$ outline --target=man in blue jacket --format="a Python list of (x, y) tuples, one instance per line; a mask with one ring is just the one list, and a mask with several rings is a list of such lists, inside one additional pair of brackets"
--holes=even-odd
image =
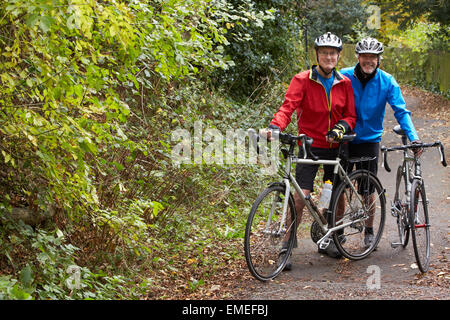
[[(386, 103), (389, 103), (393, 110), (396, 119), (406, 134), (411, 143), (421, 143), (410, 116), (411, 112), (407, 108), (399, 86), (393, 76), (384, 71), (379, 68), (382, 53), (384, 51), (382, 43), (373, 38), (366, 38), (358, 42), (355, 49), (358, 58), (358, 62), (355, 67), (345, 68), (340, 72), (351, 80), (354, 93), (357, 120), (354, 130), (356, 137), (349, 146), (349, 151), (350, 157), (375, 157), (375, 160), (369, 162), (367, 169), (377, 175), (377, 165), (379, 153), (379, 143), (382, 137)], [(365, 228), (365, 245), (369, 246), (374, 239), (372, 225), (373, 221), (369, 220)], [(422, 151), (419, 149), (414, 149), (415, 156), (420, 156)]]

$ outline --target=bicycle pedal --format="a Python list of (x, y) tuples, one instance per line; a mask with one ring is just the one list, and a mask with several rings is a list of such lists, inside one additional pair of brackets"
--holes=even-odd
[(329, 238), (325, 239), (319, 242), (321, 243), (318, 244), (320, 249), (324, 250), (328, 247), (331, 242), (331, 240), (332, 239)]
[(391, 245), (392, 248), (396, 248), (403, 245), (401, 244), (403, 243), (400, 243), (392, 242)]

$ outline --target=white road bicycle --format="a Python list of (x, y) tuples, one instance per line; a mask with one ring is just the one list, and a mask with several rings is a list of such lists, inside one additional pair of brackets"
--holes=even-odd
[[(367, 170), (359, 169), (348, 174), (341, 163), (340, 155), (344, 144), (353, 139), (355, 135), (345, 135), (340, 144), (338, 156), (333, 160), (320, 160), (311, 152), (310, 147), (313, 140), (305, 135), (294, 136), (289, 134), (278, 133), (278, 137), (283, 146), (289, 147), (280, 149), (285, 159), (285, 166), (281, 173), (281, 181), (272, 182), (257, 198), (251, 208), (246, 225), (244, 245), (244, 250), (247, 264), (250, 272), (258, 280), (265, 281), (275, 278), (283, 269), (296, 241), (297, 217), (294, 201), (293, 192), (297, 192), (306, 205), (305, 207), (313, 217), (314, 221), (311, 227), (311, 236), (321, 249), (326, 249), (332, 238), (340, 253), (348, 259), (359, 260), (368, 256), (377, 246), (382, 235), (385, 221), (385, 190), (376, 176)], [(340, 182), (334, 185), (332, 196), (328, 209), (324, 212), (317, 208), (310, 195), (305, 196), (291, 172), (291, 167), (293, 163), (334, 165), (334, 180)], [(365, 226), (373, 226), (374, 241), (368, 246), (364, 243)], [(299, 141), (302, 146), (304, 157), (300, 158), (294, 154), (294, 150)], [(365, 158), (343, 159), (349, 162), (371, 161), (373, 159)], [(259, 137), (253, 130), (250, 136), (256, 147)], [(282, 246), (286, 240), (288, 244), (287, 248)], [(285, 254), (279, 255), (283, 249)]]
[(428, 202), (425, 189), (425, 184), (422, 174), (421, 166), (419, 158), (409, 155), (407, 151), (416, 148), (424, 148), (437, 147), (440, 153), (442, 166), (447, 166), (444, 152), (444, 148), (441, 142), (437, 141), (433, 143), (412, 144), (408, 145), (406, 136), (403, 130), (397, 124), (392, 131), (401, 136), (402, 142), (402, 146), (388, 148), (382, 145), (381, 149), (383, 156), (383, 165), (389, 173), (391, 170), (387, 161), (387, 156), (388, 152), (401, 150), (403, 153), (403, 160), (401, 165), (397, 168), (396, 177), (396, 187), (393, 201), (391, 203), (391, 215), (397, 219), (397, 223), (399, 236), (399, 241), (390, 244), (394, 248), (399, 246), (406, 247), (411, 233), (415, 256), (419, 270), (423, 273), (427, 272), (429, 268), (430, 258), (430, 225), (428, 207)]

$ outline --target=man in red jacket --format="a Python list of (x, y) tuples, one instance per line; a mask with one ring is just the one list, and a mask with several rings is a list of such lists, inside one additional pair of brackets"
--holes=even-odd
[[(318, 66), (313, 65), (311, 69), (300, 73), (294, 76), (287, 90), (283, 104), (275, 115), (269, 126), (268, 136), (270, 140), (270, 130), (284, 130), (290, 122), (292, 113), (296, 110), (297, 116), (298, 132), (313, 138), (311, 151), (321, 159), (336, 159), (338, 145), (332, 143), (335, 139), (337, 142), (344, 133), (350, 131), (354, 128), (356, 121), (354, 98), (351, 81), (342, 75), (335, 69), (342, 49), (342, 41), (335, 35), (329, 32), (315, 39), (315, 47)], [(313, 184), (319, 165), (296, 164), (296, 180), (307, 197), (313, 190)], [(294, 196), (298, 216), (297, 227), (301, 219), (305, 204), (296, 192)], [(318, 250), (333, 257), (341, 257), (334, 243), (330, 243), (325, 251)], [(333, 166), (324, 165), (323, 181), (329, 180), (333, 181)], [(289, 259), (284, 270), (290, 270), (292, 266)], [(303, 157), (301, 149), (298, 157)]]

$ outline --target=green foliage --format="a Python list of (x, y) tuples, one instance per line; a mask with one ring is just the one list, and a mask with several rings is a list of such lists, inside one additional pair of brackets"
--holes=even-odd
[(417, 86), (433, 92), (448, 95), (450, 83), (448, 77), (448, 68), (444, 62), (449, 57), (448, 53), (435, 51), (415, 52), (409, 48), (386, 48), (384, 55), (384, 59), (382, 63), (382, 69), (394, 75), (400, 83), (408, 84)]
[(382, 25), (380, 34), (380, 38), (387, 44), (393, 43), (394, 46), (409, 47), (415, 51), (431, 49), (436, 50), (448, 51), (449, 47), (449, 32), (450, 6), (448, 2), (431, 0), (419, 1), (413, 1), (381, 0), (376, 3), (381, 7), (382, 15)]
[[(27, 205), (43, 210), (56, 202), (61, 208), (69, 209), (73, 216), (90, 211), (95, 214), (107, 209), (100, 199), (107, 188), (116, 193), (124, 192), (126, 183), (109, 175), (126, 170), (125, 166), (136, 158), (138, 153), (148, 154), (148, 145), (130, 132), (127, 121), (137, 102), (135, 97), (140, 91), (152, 89), (152, 80), (178, 78), (199, 72), (199, 68), (225, 67), (218, 44), (226, 40), (209, 17), (208, 3), (203, 1), (154, 2), (150, 4), (135, 2), (128, 6), (124, 1), (113, 6), (95, 2), (60, 1), (46, 2), (39, 1), (24, 6), (18, 1), (3, 2), (1, 29), (6, 31), (0, 39), (3, 48), (0, 68), (2, 85), (0, 129), (5, 185), (10, 187), (5, 192), (11, 199), (15, 193), (37, 199)], [(185, 24), (187, 19), (197, 20), (197, 25)]]
[(424, 16), (427, 16), (430, 21), (439, 23), (443, 25), (448, 25), (450, 21), (450, 5), (448, 1), (434, 0), (415, 0), (411, 1), (391, 0), (378, 0), (374, 2), (381, 6), (382, 10), (389, 12), (392, 19), (396, 22), (400, 22), (400, 27), (404, 28), (412, 25)]
[(229, 2), (229, 8), (232, 13), (231, 20), (224, 24), (229, 28), (226, 37), (231, 44), (224, 50), (234, 63), (234, 66), (226, 70), (218, 70), (215, 76), (216, 82), (228, 89), (227, 94), (237, 99), (246, 99), (250, 96), (256, 96), (269, 86), (273, 80), (277, 81), (282, 80), (287, 81), (301, 69), (299, 58), (302, 52), (301, 45), (301, 35), (300, 30), (302, 21), (299, 17), (298, 6), (298, 1), (286, 0), (271, 0), (263, 1), (237, 0)]
[(10, 275), (0, 276), (0, 299), (50, 299), (54, 300), (67, 299), (114, 299), (133, 296), (133, 292), (129, 290), (124, 284), (127, 279), (122, 276), (108, 276), (105, 272), (93, 273), (87, 267), (78, 267), (75, 262), (80, 249), (68, 243), (62, 231), (58, 229), (51, 231), (40, 229), (34, 230), (26, 225), (9, 222), (0, 227), (0, 248), (3, 253), (8, 253), (7, 246), (21, 246), (21, 253), (27, 253), (27, 263), (19, 257), (10, 261), (21, 270), (17, 272), (17, 279)]
[[(2, 48), (0, 75), (3, 89), (0, 93), (2, 152), (8, 183), (15, 186), (15, 193), (37, 194), (38, 202), (30, 205), (37, 205), (41, 211), (56, 201), (62, 208), (69, 208), (75, 214), (100, 207), (98, 190), (106, 187), (99, 178), (114, 170), (123, 170), (123, 165), (110, 155), (123, 150), (132, 158), (139, 152), (147, 152), (147, 145), (133, 140), (125, 125), (137, 101), (135, 97), (143, 88), (152, 89), (152, 80), (178, 78), (199, 72), (199, 68), (226, 67), (219, 44), (225, 41), (214, 21), (208, 18), (207, 2), (201, 1), (154, 2), (150, 4), (135, 2), (128, 6), (125, 2), (109, 6), (96, 1), (58, 1), (29, 3), (24, 7), (20, 1), (10, 0), (1, 7), (3, 35), (0, 39)], [(197, 25), (184, 24), (187, 19), (197, 20)], [(14, 176), (17, 168), (22, 175)], [(110, 186), (121, 185), (120, 180)]]
[[(198, 119), (207, 119), (211, 111), (216, 117), (220, 111), (212, 109), (215, 97), (204, 84), (196, 83), (218, 68), (227, 69), (233, 62), (225, 56), (224, 47), (231, 44), (225, 35), (233, 22), (251, 28), (271, 16), (271, 12), (237, 11), (224, 1), (117, 1), (113, 2), (65, 0), (24, 2), (15, 0), (0, 3), (0, 218), (8, 217), (13, 207), (24, 207), (35, 212), (56, 212), (57, 227), (53, 225), (38, 230), (2, 228), (2, 251), (8, 260), (1, 260), (2, 270), (14, 266), (1, 280), (2, 298), (69, 299), (89, 299), (131, 297), (145, 289), (153, 283), (150, 278), (138, 276), (140, 268), (173, 268), (173, 260), (165, 258), (170, 252), (187, 251), (179, 245), (198, 228), (192, 226), (188, 214), (210, 205), (209, 201), (219, 189), (221, 170), (200, 167), (176, 168), (171, 165), (170, 131), (181, 126), (189, 127)], [(71, 291), (66, 284), (70, 265), (79, 265), (82, 276), (79, 289)], [(234, 35), (248, 41), (248, 35)], [(200, 246), (203, 241), (199, 239), (194, 246)], [(107, 261), (114, 267), (104, 267)]]
[[(12, 207), (26, 207), (33, 211), (46, 212), (55, 207), (66, 223), (67, 230), (94, 230), (96, 234), (88, 245), (97, 245), (108, 251), (121, 251), (125, 256), (148, 254), (153, 241), (154, 224), (163, 210), (168, 208), (170, 198), (163, 196), (177, 191), (172, 186), (164, 184), (166, 175), (170, 170), (168, 136), (158, 134), (177, 124), (165, 119), (169, 115), (176, 118), (185, 111), (172, 109), (172, 100), (166, 99), (164, 90), (170, 91), (175, 82), (218, 68), (227, 68), (230, 62), (223, 57), (223, 45), (227, 43), (223, 28), (216, 22), (216, 7), (210, 5), (210, 1), (117, 1), (113, 2), (65, 0), (47, 1), (26, 1), (10, 0), (0, 3), (0, 189), (1, 215), (6, 216)], [(44, 288), (36, 288), (34, 295), (40, 298), (62, 298), (66, 293), (61, 288), (65, 266), (75, 259), (75, 249), (55, 243), (60, 239), (37, 234), (35, 244), (42, 252), (38, 255), (40, 282), (46, 283)], [(19, 295), (21, 288), (12, 277), (4, 282), (11, 295)], [(99, 277), (89, 276), (88, 281), (100, 283)], [(62, 252), (49, 250), (57, 245)], [(59, 260), (62, 267), (56, 267), (55, 259)], [(40, 243), (52, 244), (48, 249)], [(77, 298), (90, 298), (80, 294)]]
[(389, 45), (393, 47), (403, 47), (410, 48), (412, 51), (417, 52), (425, 53), (430, 50), (448, 50), (450, 37), (449, 38), (450, 26), (446, 26), (444, 33), (441, 27), (438, 23), (432, 23), (425, 21), (421, 21), (403, 31), (398, 30), (395, 34), (390, 35)]
[(0, 276), (0, 300), (31, 300), (32, 298), (31, 294), (24, 289), (20, 282), (16, 279), (12, 278), (12, 277), (8, 275), (6, 276)]
[(447, 64), (449, 43), (448, 33), (450, 30), (448, 26), (444, 28), (438, 23), (433, 23), (423, 18), (420, 21), (402, 30), (394, 23), (388, 19), (385, 23), (386, 27), (381, 39), (385, 44), (386, 50), (384, 54), (383, 68), (394, 75), (400, 82), (415, 85), (437, 93), (448, 94), (450, 87)]
[(359, 0), (331, 1), (333, 0), (320, 0), (312, 2), (307, 6), (309, 10), (307, 15), (308, 23), (308, 34), (310, 43), (312, 44), (315, 38), (329, 31), (339, 36), (344, 40), (351, 41), (359, 40), (363, 30), (366, 34), (372, 33), (366, 28), (366, 23), (369, 15), (366, 11), (366, 6)]

